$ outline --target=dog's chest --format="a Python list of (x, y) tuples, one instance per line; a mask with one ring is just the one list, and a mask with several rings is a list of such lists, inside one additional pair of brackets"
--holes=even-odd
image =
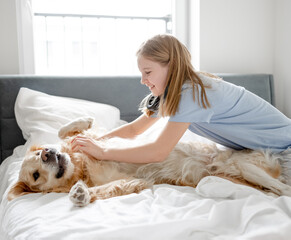
[(105, 184), (115, 180), (124, 179), (130, 177), (129, 175), (120, 171), (116, 164), (109, 162), (102, 161), (98, 161), (94, 160), (95, 161), (88, 161), (86, 165), (87, 173), (89, 176), (90, 181), (96, 186)]

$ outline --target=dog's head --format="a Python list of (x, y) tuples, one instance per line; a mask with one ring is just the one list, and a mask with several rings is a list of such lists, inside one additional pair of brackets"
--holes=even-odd
[(68, 154), (60, 152), (58, 149), (50, 147), (41, 147), (33, 146), (27, 153), (22, 164), (17, 183), (11, 188), (8, 194), (8, 199), (11, 200), (19, 196), (34, 192), (45, 192), (60, 191), (61, 188), (66, 186), (68, 180), (72, 177), (74, 170), (74, 166)]

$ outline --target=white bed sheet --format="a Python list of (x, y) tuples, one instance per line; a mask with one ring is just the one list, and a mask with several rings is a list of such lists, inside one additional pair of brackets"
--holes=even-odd
[[(59, 193), (41, 194), (30, 194), (8, 202), (6, 197), (9, 187), (16, 181), (22, 158), (31, 141), (29, 140), (24, 146), (17, 147), (11, 157), (7, 158), (0, 168), (0, 200), (2, 199), (0, 207), (0, 239), (27, 239), (31, 240), (52, 239), (122, 239), (126, 240), (135, 239), (180, 239), (261, 239), (265, 240), (272, 239), (291, 239), (291, 198), (285, 196), (277, 198), (269, 196), (249, 187), (235, 184), (229, 181), (215, 177), (205, 177), (196, 188), (173, 186), (165, 184), (155, 186), (151, 189), (144, 190), (139, 194), (134, 194), (98, 201), (83, 208), (74, 207), (66, 194)], [(159, 123), (154, 126), (155, 130), (160, 129), (163, 123)], [(189, 140), (189, 131), (182, 140)]]

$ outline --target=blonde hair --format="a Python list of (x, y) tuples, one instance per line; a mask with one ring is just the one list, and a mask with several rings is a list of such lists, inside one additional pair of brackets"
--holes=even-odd
[[(204, 108), (209, 108), (210, 104), (207, 98), (205, 88), (209, 88), (211, 86), (205, 86), (195, 71), (191, 63), (191, 56), (186, 47), (173, 36), (164, 34), (166, 35), (157, 35), (144, 42), (136, 53), (137, 57), (141, 56), (155, 62), (159, 63), (164, 66), (168, 64), (169, 68), (167, 78), (168, 93), (164, 97), (164, 93), (161, 97), (160, 95), (159, 115), (164, 116), (174, 116), (178, 109), (183, 84), (187, 81), (191, 83), (193, 90), (193, 99), (194, 101), (198, 100), (198, 104)], [(148, 117), (154, 113), (146, 108), (146, 103), (149, 96), (145, 97), (141, 103), (140, 108)], [(201, 89), (200, 98), (196, 96), (199, 92), (199, 85)]]

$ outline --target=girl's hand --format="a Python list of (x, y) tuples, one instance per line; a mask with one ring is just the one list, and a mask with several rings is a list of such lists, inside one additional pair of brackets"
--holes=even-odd
[(104, 149), (100, 147), (94, 139), (88, 137), (78, 136), (76, 137), (75, 137), (71, 143), (73, 152), (74, 151), (77, 151), (82, 152), (95, 158), (101, 160), (103, 159), (104, 151)]

